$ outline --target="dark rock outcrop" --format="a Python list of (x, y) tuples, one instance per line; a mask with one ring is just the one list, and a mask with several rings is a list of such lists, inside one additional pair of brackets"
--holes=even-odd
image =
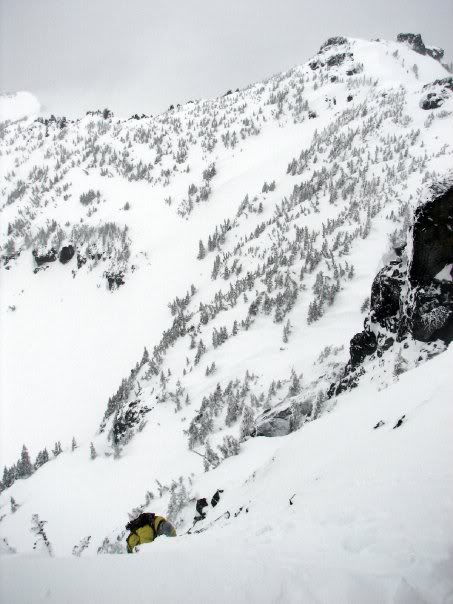
[(430, 56), (434, 59), (440, 61), (444, 56), (444, 50), (438, 47), (426, 47), (426, 54)]
[(310, 68), (314, 71), (318, 69), (323, 66), (325, 64), (318, 60), (314, 60), (309, 63)]
[(430, 110), (439, 108), (443, 104), (445, 99), (436, 92), (430, 92), (423, 98), (420, 104), (421, 108), (425, 110)]
[(57, 257), (57, 251), (53, 248), (45, 252), (40, 253), (36, 250), (32, 250), (32, 254), (38, 267), (48, 263), (56, 261)]
[(435, 281), (428, 286), (416, 287), (413, 293), (412, 311), (409, 315), (408, 322), (408, 327), (414, 338), (423, 342), (429, 342), (435, 339), (440, 339), (447, 343), (453, 341), (453, 282), (447, 282)]
[(414, 217), (413, 238), (414, 244), (411, 264), (409, 270), (409, 277), (412, 285), (431, 283), (437, 274), (448, 264), (453, 263), (453, 186), (447, 190), (417, 209)]
[(370, 331), (365, 330), (360, 332), (353, 337), (350, 343), (350, 364), (353, 369), (360, 365), (365, 359), (368, 356), (372, 354), (376, 351), (378, 343), (375, 334)]
[(339, 36), (334, 36), (336, 37), (331, 37), (325, 42), (324, 42), (320, 48), (320, 52), (327, 48), (332, 46), (343, 45), (348, 43), (348, 41), (345, 37)]
[(75, 253), (75, 250), (73, 245), (69, 245), (61, 248), (59, 255), (59, 259), (60, 263), (65, 264), (69, 262), (73, 257)]
[(397, 37), (397, 42), (404, 43), (410, 47), (416, 52), (422, 55), (426, 55), (430, 56), (436, 60), (440, 61), (443, 57), (444, 53), (443, 49), (436, 47), (425, 46), (421, 34), (405, 33), (400, 33)]
[(398, 324), (397, 320), (400, 304), (401, 295), (405, 277), (405, 272), (402, 266), (402, 258), (391, 262), (378, 273), (373, 282), (371, 290), (370, 309), (370, 316), (371, 322), (377, 323), (381, 326), (392, 331), (396, 331)]
[(442, 279), (436, 278), (441, 271), (453, 264), (453, 186), (435, 193), (432, 199), (420, 206), (415, 213), (412, 234), (411, 257), (404, 249), (395, 250), (397, 257), (380, 271), (372, 284), (370, 306), (363, 331), (355, 335), (350, 342), (350, 358), (340, 382), (331, 385), (328, 395), (333, 396), (353, 387), (364, 372), (363, 363), (367, 357), (381, 357), (396, 341), (402, 342), (411, 338), (437, 347), (436, 341), (440, 340), (447, 345), (453, 341), (453, 281), (449, 278)]
[(422, 109), (429, 110), (439, 108), (451, 94), (453, 91), (453, 77), (447, 77), (428, 84), (423, 87), (424, 95), (421, 100), (420, 105)]
[(336, 54), (330, 56), (326, 59), (320, 60), (322, 59), (317, 58), (313, 60), (309, 63), (310, 68), (314, 71), (322, 67), (326, 66), (330, 68), (342, 65), (346, 59), (353, 59), (354, 55), (350, 52), (345, 52)]
[(397, 35), (397, 42), (404, 43), (411, 47), (414, 51), (425, 56), (426, 52), (426, 48), (421, 36), (421, 34), (405, 33), (401, 33)]
[(328, 67), (338, 66), (342, 64), (347, 58), (353, 58), (353, 54), (351, 53), (341, 53), (330, 56), (327, 60), (326, 63)]

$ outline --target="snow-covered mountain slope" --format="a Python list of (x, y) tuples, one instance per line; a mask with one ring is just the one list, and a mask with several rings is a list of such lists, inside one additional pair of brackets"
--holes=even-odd
[[(202, 557), (216, 545), (223, 552), (221, 562), (249, 548), (274, 566), (283, 547), (290, 589), (271, 582), (268, 589), (281, 590), (281, 601), (332, 601), (322, 591), (320, 560), (326, 555), (333, 572), (327, 590), (336, 582), (344, 586), (344, 602), (350, 588), (357, 602), (366, 590), (376, 589), (376, 601), (407, 602), (413, 588), (423, 600), (431, 587), (431, 561), (446, 557), (451, 538), (446, 531), (436, 551), (431, 519), (436, 502), (420, 497), (420, 516), (427, 533), (414, 533), (415, 516), (401, 520), (401, 511), (425, 481), (416, 479), (424, 416), (428, 419), (426, 480), (451, 512), (451, 490), (446, 462), (440, 463), (439, 480), (431, 475), (438, 455), (447, 460), (447, 371), (452, 349), (424, 364), (425, 360), (446, 348), (431, 330), (428, 342), (409, 338), (381, 347), (387, 323), (376, 328), (374, 301), (367, 317), (371, 284), (405, 242), (413, 214), (435, 183), (449, 183), (452, 162), (453, 102), (451, 78), (439, 62), (400, 43), (331, 38), (307, 64), (218, 99), (190, 103), (153, 118), (118, 120), (106, 110), (71, 123), (63, 118), (2, 124), (0, 142), (2, 258), (0, 291), (1, 459), (6, 466), (0, 498), (1, 534), (20, 554), (7, 562), (12, 578), (35, 541), (29, 529), (32, 513), (44, 518), (56, 556), (67, 556), (83, 537), (92, 536), (84, 555), (124, 550), (124, 523), (139, 508), (170, 515), (180, 533), (189, 528), (195, 499), (224, 487), (223, 509), (232, 511), (253, 501), (248, 515), (176, 542), (153, 545), (165, 556), (178, 556), (182, 564), (194, 546)], [(379, 344), (350, 380), (349, 341), (360, 330), (366, 316)], [(233, 567), (250, 594), (268, 565), (249, 572)], [(289, 507), (287, 490), (311, 499), (310, 505)], [(30, 476), (26, 451), (14, 466), (24, 443), (40, 467)], [(306, 583), (298, 578), (299, 559), (315, 566)], [(435, 273), (448, 282), (451, 257)], [(325, 468), (326, 486), (321, 495), (314, 482)], [(394, 432), (388, 424), (404, 414), (409, 420)], [(75, 567), (67, 560), (61, 568), (61, 577), (70, 577)], [(249, 435), (264, 432), (289, 436), (249, 439)], [(391, 498), (396, 481), (402, 480), (401, 497)], [(414, 572), (405, 563), (410, 551), (417, 563)], [(358, 577), (351, 569), (364, 558), (368, 557)], [(345, 550), (351, 552), (351, 566), (341, 567)], [(371, 423), (382, 417), (386, 426), (374, 432)], [(411, 262), (411, 237), (402, 263)], [(274, 536), (267, 538), (279, 517), (284, 516)], [(10, 513), (10, 496), (21, 506)], [(55, 451), (45, 463), (44, 446)], [(390, 506), (388, 517), (376, 502)], [(412, 587), (398, 583), (402, 574)]]
[[(218, 507), (209, 510), (205, 525), (208, 530), (170, 540), (163, 538), (141, 548), (140, 556), (89, 556), (46, 559), (37, 555), (2, 557), (1, 601), (17, 603), (40, 602), (72, 603), (101, 601), (122, 602), (130, 598), (131, 584), (160, 602), (313, 602), (414, 604), (420, 602), (450, 602), (453, 593), (451, 531), (453, 473), (449, 461), (453, 455), (451, 395), (453, 380), (450, 369), (453, 358), (451, 347), (447, 352), (401, 376), (399, 381), (379, 393), (370, 388), (351, 390), (334, 410), (289, 436), (271, 439), (252, 439), (246, 442), (240, 455), (226, 460), (220, 467), (197, 478), (192, 489), (204, 496), (222, 486), (225, 490)], [(80, 450), (69, 456), (63, 473), (63, 459), (47, 464), (34, 478), (40, 483), (30, 490), (32, 480), (22, 481), (16, 496), (25, 503), (33, 491), (41, 494), (35, 505), (43, 517), (52, 518), (45, 530), (52, 544), (60, 534), (67, 550), (77, 540), (76, 515), (84, 517), (84, 533), (95, 541), (117, 521), (127, 494), (121, 487), (126, 459), (116, 461), (116, 493), (104, 458), (87, 465), (85, 452)], [(8, 533), (24, 540), (15, 544), (22, 551), (29, 548), (34, 537), (23, 530), (20, 510), (12, 517)], [(74, 482), (84, 491), (69, 515), (61, 505), (60, 493), (74, 490)], [(101, 515), (92, 514), (101, 495), (105, 503)], [(392, 429), (403, 414), (407, 419), (400, 428)], [(211, 522), (229, 510), (230, 517)], [(373, 427), (380, 421), (386, 422), (374, 431)], [(183, 514), (188, 523), (191, 509)]]

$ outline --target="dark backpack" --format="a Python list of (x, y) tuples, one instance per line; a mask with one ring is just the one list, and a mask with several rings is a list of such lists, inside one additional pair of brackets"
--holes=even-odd
[(144, 527), (146, 525), (150, 525), (154, 530), (154, 525), (155, 513), (141, 513), (138, 517), (131, 521), (126, 525), (126, 529), (132, 532), (136, 532), (140, 528)]
[(203, 499), (198, 499), (196, 505), (196, 511), (201, 515), (203, 515), (203, 509), (208, 506), (208, 502), (207, 502), (206, 498), (201, 498)]

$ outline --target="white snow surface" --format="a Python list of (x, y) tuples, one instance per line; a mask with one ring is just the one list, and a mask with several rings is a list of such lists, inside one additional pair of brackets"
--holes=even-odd
[(37, 98), (31, 93), (27, 91), (22, 91), (14, 93), (0, 93), (0, 122), (8, 120), (13, 121), (29, 117), (35, 117), (39, 115), (41, 107)]
[(453, 264), (448, 264), (436, 275), (436, 279), (442, 280), (451, 281), (453, 280), (452, 274), (453, 270)]
[[(416, 349), (406, 352), (414, 367), (397, 379), (391, 373), (394, 351), (356, 389), (324, 404), (322, 415), (286, 437), (246, 439), (238, 455), (224, 460), (217, 469), (203, 472), (204, 445), (189, 451), (186, 432), (205, 396), (250, 372), (251, 391), (247, 403), (256, 413), (287, 398), (291, 368), (301, 375), (304, 395), (323, 393), (347, 361), (349, 339), (362, 328), (364, 315), (359, 311), (376, 274), (389, 258), (388, 234), (407, 227), (409, 216), (430, 185), (451, 174), (453, 100), (448, 98), (441, 108), (426, 112), (418, 106), (423, 85), (448, 75), (439, 63), (400, 44), (349, 39), (346, 49), (354, 54), (344, 65), (314, 72), (307, 64), (223, 98), (189, 104), (154, 118), (126, 121), (90, 116), (66, 125), (33, 123), (10, 125), (0, 142), (1, 232), (3, 257), (21, 251), (0, 269), (0, 461), (7, 466), (15, 463), (25, 442), (33, 460), (41, 449), (62, 440), (63, 453), (0, 494), (0, 535), (18, 553), (0, 557), (0, 602), (120, 602), (137, 597), (137, 588), (157, 602), (453, 603), (452, 450), (452, 348), (418, 367)], [(250, 326), (214, 349), (211, 330), (243, 321), (261, 281), (199, 330), (208, 351), (196, 366), (188, 335), (175, 341), (163, 359), (164, 378), (139, 374), (129, 401), (150, 407), (144, 426), (123, 449), (120, 459), (113, 459), (108, 420), (105, 432), (98, 432), (109, 398), (141, 357), (145, 345), (150, 353), (173, 321), (167, 304), (196, 285), (188, 307), (194, 326), (199, 322), (199, 303), (212, 304), (215, 295), (284, 250), (289, 264), (277, 273), (298, 283), (298, 299), (282, 323), (260, 312)], [(142, 504), (147, 490), (156, 493), (156, 479), (166, 486), (183, 476), (189, 502), (177, 513), (177, 539), (159, 539), (133, 556), (95, 554), (105, 538), (124, 541), (123, 528), (132, 509)], [(75, 226), (101, 227), (110, 221), (127, 228), (130, 256), (118, 255), (119, 237), (114, 240), (107, 259), (77, 267), (75, 256), (67, 265), (53, 262), (38, 271), (30, 250), (70, 244)], [(317, 271), (334, 280), (329, 253), (322, 255), (316, 270), (298, 278), (305, 261), (292, 257), (287, 241), (303, 228), (318, 232), (315, 248), (326, 242), (339, 266), (354, 265), (354, 274), (342, 280), (339, 294), (317, 322), (306, 324)], [(220, 504), (209, 512), (204, 533), (188, 535), (197, 496), (210, 498), (217, 488), (225, 489)], [(183, 216), (189, 184), (202, 187), (202, 172), (214, 161), (217, 173), (210, 183), (211, 195)], [(44, 520), (55, 558), (34, 552), (30, 521), (33, 513)], [(330, 175), (319, 189), (298, 205), (283, 207), (295, 189), (323, 170)], [(234, 224), (220, 248), (197, 260), (198, 247), (227, 218)], [(210, 442), (215, 448), (226, 434), (238, 437), (240, 420), (226, 428), (222, 412), (215, 420)], [(104, 271), (123, 269), (126, 283), (114, 291), (108, 291)], [(176, 392), (178, 380), (191, 402), (179, 411), (165, 392)], [(166, 490), (145, 509), (166, 515), (170, 497)], [(70, 555), (73, 547), (89, 534), (92, 541), (80, 559)], [(221, 276), (236, 256), (243, 268), (237, 277)], [(87, 208), (78, 199), (91, 188), (101, 195)], [(151, 165), (147, 176), (131, 180), (129, 171)], [(216, 254), (222, 257), (221, 275), (210, 279)], [(283, 385), (270, 400), (266, 398), (272, 379)], [(291, 319), (289, 342), (282, 342), (283, 325)], [(180, 163), (175, 159), (185, 140), (188, 156)], [(236, 130), (237, 144), (232, 147), (222, 141)], [(322, 52), (324, 58), (346, 50), (335, 46)], [(321, 235), (326, 223), (340, 219), (329, 234)], [(42, 235), (53, 219), (61, 230)], [(262, 192), (263, 181), (276, 183), (275, 191)], [(286, 171), (293, 158), (299, 161), (300, 171)], [(247, 194), (250, 203), (241, 214), (237, 209)], [(331, 130), (336, 139), (334, 156), (327, 134)], [(228, 509), (231, 518), (209, 523)], [(392, 427), (403, 414), (407, 419), (397, 430)], [(254, 234), (263, 221), (271, 221), (262, 233)], [(78, 449), (70, 451), (71, 436), (76, 436)], [(99, 456), (90, 461), (90, 441)], [(10, 496), (21, 506), (11, 513)], [(345, 70), (355, 66), (358, 73), (347, 77)], [(338, 199), (331, 198), (331, 185), (338, 190)], [(213, 361), (217, 371), (204, 374)]]
[[(249, 440), (239, 456), (229, 459), (218, 468), (197, 478), (196, 487), (201, 495), (209, 495), (221, 486), (225, 491), (217, 508), (209, 510), (205, 524), (229, 510), (232, 517), (215, 522), (209, 531), (184, 536), (188, 521), (175, 539), (160, 538), (133, 556), (96, 556), (47, 558), (15, 555), (1, 558), (1, 602), (28, 603), (122, 602), (143, 593), (159, 602), (239, 602), (394, 603), (403, 604), (452, 602), (453, 591), (451, 518), (453, 511), (451, 459), (453, 455), (451, 432), (453, 410), (451, 406), (453, 347), (445, 353), (401, 376), (399, 381), (381, 392), (357, 389), (344, 396), (340, 406), (288, 437)], [(61, 533), (68, 546), (75, 537), (74, 516), (83, 515), (85, 533), (100, 537), (120, 511), (126, 488), (113, 461), (96, 460), (87, 471), (82, 452), (76, 453), (64, 474), (56, 461), (39, 474), (41, 499), (34, 507), (53, 519), (47, 530), (51, 542)], [(88, 512), (93, 500), (102, 496), (105, 503), (102, 515), (96, 518)], [(84, 495), (68, 503), (68, 490), (73, 494), (75, 482)], [(18, 494), (26, 501), (31, 490), (24, 481)], [(12, 519), (18, 527), (9, 533), (19, 535), (23, 518)], [(398, 429), (392, 427), (404, 413), (408, 420)], [(118, 478), (116, 493), (110, 487), (112, 471)], [(386, 422), (380, 429), (372, 430), (379, 420)]]

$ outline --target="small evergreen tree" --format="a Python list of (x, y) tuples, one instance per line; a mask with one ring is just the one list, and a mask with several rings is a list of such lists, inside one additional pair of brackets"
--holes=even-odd
[(195, 365), (198, 365), (203, 354), (205, 354), (206, 350), (206, 348), (202, 340), (203, 339), (200, 339), (194, 361)]
[(34, 466), (35, 470), (36, 470), (43, 465), (49, 461), (49, 455), (47, 450), (46, 448), (41, 451), (38, 454), (35, 461)]
[(204, 469), (206, 473), (212, 468), (217, 467), (220, 463), (220, 459), (216, 452), (212, 448), (208, 439), (206, 441), (206, 445), (204, 457)]
[(298, 375), (296, 373), (294, 369), (292, 369), (291, 374), (291, 381), (288, 393), (288, 396), (292, 397), (300, 393), (301, 388), (300, 379)]
[(20, 506), (15, 500), (11, 495), (10, 500), (11, 513), (15, 513), (19, 508)]
[(144, 350), (140, 364), (141, 368), (142, 367), (147, 363), (150, 361), (149, 353), (146, 347), (145, 346)]
[(322, 315), (322, 305), (315, 300), (314, 299), (311, 303), (310, 301), (308, 312), (307, 323), (310, 324), (318, 320)]
[(197, 257), (197, 259), (202, 260), (206, 255), (206, 251), (203, 243), (201, 239), (199, 241), (199, 251)]
[(75, 437), (73, 437), (71, 445), (71, 449), (73, 453), (77, 447), (78, 448)]
[(33, 463), (32, 465), (28, 451), (25, 445), (23, 445), (22, 454), (21, 452), (21, 457), (17, 464), (17, 478), (28, 478), (34, 472)]
[(223, 437), (223, 443), (220, 445), (218, 447), (224, 459), (225, 459), (231, 456), (238, 455), (240, 448), (240, 441), (231, 435), (227, 435)]
[(226, 412), (225, 425), (229, 426), (236, 422), (242, 412), (242, 407), (238, 392), (235, 394), (231, 393), (228, 395), (227, 414)]
[(2, 482), (4, 489), (8, 488), (13, 484), (16, 479), (17, 473), (17, 469), (16, 465), (13, 466), (9, 468), (8, 469), (5, 465), (4, 469)]
[(177, 518), (181, 511), (188, 502), (189, 498), (186, 487), (184, 483), (184, 479), (180, 477), (178, 482), (173, 482), (170, 488), (171, 495), (167, 511), (167, 515), (168, 519), (177, 524)]
[(153, 492), (149, 491), (147, 491), (145, 495), (145, 507), (147, 507), (151, 502), (154, 498), (154, 496)]
[(90, 444), (90, 459), (92, 460), (96, 459), (97, 455), (94, 445), (92, 441)]
[(370, 298), (368, 295), (363, 302), (360, 309), (361, 313), (363, 313), (367, 312), (370, 306)]
[(232, 333), (233, 336), (236, 336), (238, 332), (238, 324), (236, 319), (233, 324)]
[(240, 429), (240, 442), (244, 441), (245, 439), (253, 433), (254, 429), (254, 415), (253, 411), (250, 406), (245, 405), (243, 411), (241, 424)]
[(314, 420), (318, 418), (322, 410), (322, 406), (325, 400), (326, 400), (326, 396), (324, 392), (320, 390), (317, 394), (312, 410), (311, 415), (311, 420)]
[(37, 538), (33, 546), (34, 550), (40, 549), (46, 552), (51, 557), (53, 557), (53, 550), (50, 542), (46, 534), (44, 526), (48, 521), (40, 520), (38, 514), (32, 514), (32, 524), (31, 531), (35, 534)]
[(102, 544), (97, 550), (97, 554), (126, 554), (126, 547), (123, 541), (125, 534), (124, 530), (121, 534), (117, 535), (116, 540), (112, 541), (107, 537), (103, 540)]
[(54, 449), (52, 449), (52, 454), (53, 452), (54, 457), (56, 457), (62, 453), (62, 448), (60, 440), (55, 443)]
[(284, 327), (283, 332), (283, 341), (284, 343), (288, 343), (289, 336), (291, 332), (291, 324), (289, 319), (288, 318), (287, 322)]
[(72, 551), (72, 555), (79, 557), (81, 556), (84, 550), (88, 548), (91, 538), (91, 536), (86, 536), (88, 537), (83, 538), (78, 545), (74, 546)]

